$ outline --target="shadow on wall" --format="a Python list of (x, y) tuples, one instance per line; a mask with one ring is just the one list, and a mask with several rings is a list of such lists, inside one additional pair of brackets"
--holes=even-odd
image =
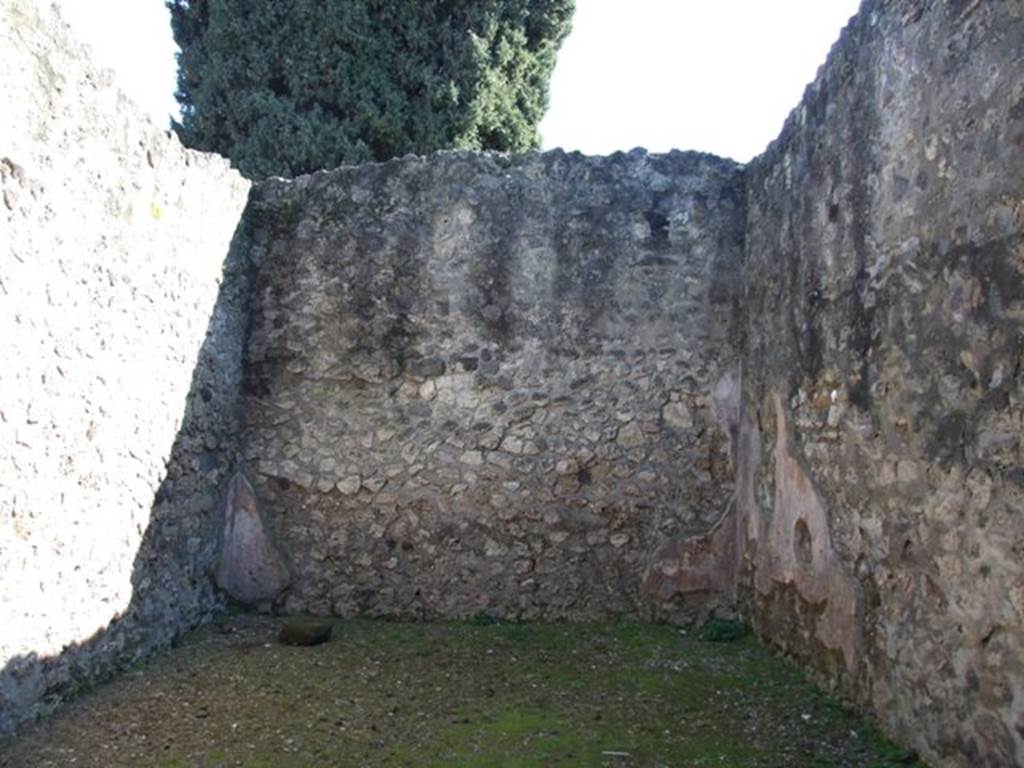
[[(194, 370), (178, 432), (168, 456), (166, 474), (152, 500), (148, 524), (133, 562), (130, 603), (103, 629), (84, 641), (68, 643), (58, 655), (43, 656), (33, 653), (12, 657), (0, 672), (0, 735), (7, 735), (24, 722), (50, 712), (63, 701), (154, 652), (174, 644), (181, 634), (207, 621), (224, 604), (214, 582), (223, 508), (221, 496), (237, 460), (241, 357), (246, 328), (248, 274), (245, 252), (245, 218), (237, 227), (223, 267), (223, 278)], [(81, 598), (110, 602), (109, 596), (91, 595), (83, 583)]]

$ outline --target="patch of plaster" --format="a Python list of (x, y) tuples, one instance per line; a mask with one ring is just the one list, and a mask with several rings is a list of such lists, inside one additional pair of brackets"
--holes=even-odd
[[(804, 601), (823, 607), (816, 623), (816, 637), (827, 648), (841, 652), (851, 675), (856, 671), (862, 640), (862, 597), (859, 583), (846, 573), (833, 547), (826, 511), (819, 495), (794, 452), (783, 399), (774, 392), (777, 431), (775, 449), (775, 491), (772, 517), (763, 532), (750, 531), (760, 539), (759, 554), (756, 559), (754, 583), (759, 593), (766, 596), (781, 586), (792, 585)], [(751, 519), (759, 528), (760, 519)]]
[(217, 569), (217, 584), (234, 599), (244, 604), (254, 605), (273, 601), (289, 586), (291, 579), (287, 563), (273, 539), (259, 506), (255, 491), (245, 475), (239, 472), (230, 481), (226, 504), (222, 549)]
[(729, 437), (729, 452), (730, 458), (735, 468), (737, 461), (737, 444), (738, 432), (741, 419), (741, 407), (742, 403), (740, 386), (741, 372), (728, 371), (721, 377), (712, 390), (711, 400), (712, 412), (715, 420)]
[[(735, 498), (711, 530), (701, 534), (669, 542), (660, 551), (647, 571), (644, 582), (644, 591), (659, 600), (668, 601), (678, 596), (705, 594), (720, 597), (724, 605), (730, 608), (735, 605), (737, 564), (737, 523)], [(741, 406), (739, 372), (728, 371), (713, 387), (711, 397), (712, 412), (717, 423), (728, 436), (730, 460), (736, 468)]]
[(736, 517), (731, 505), (711, 531), (706, 533), (671, 542), (660, 553), (654, 564), (649, 568), (644, 581), (644, 591), (659, 600), (668, 601), (676, 597), (703, 593), (722, 597), (725, 604), (730, 606), (734, 603), (736, 562)]

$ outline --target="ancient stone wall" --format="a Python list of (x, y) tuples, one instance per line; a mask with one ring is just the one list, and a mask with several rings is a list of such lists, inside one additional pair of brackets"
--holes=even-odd
[(866, 2), (775, 144), (748, 167), (746, 338), (737, 484), (742, 538), (742, 608), (759, 630), (877, 713), (887, 728), (938, 766), (1007, 766), (1024, 764), (1024, 479), (1021, 469), (1024, 409), (1024, 5), (1016, 0), (937, 2)]
[(219, 606), (210, 575), (216, 557), (220, 487), (233, 460), (245, 288), (238, 260), (224, 261), (247, 194), (247, 184), (219, 158), (187, 151), (148, 121), (114, 88), (108, 75), (95, 70), (48, 3), (1, 0), (0, 9), (0, 362), (0, 733), (50, 707), (64, 695), (164, 644)]
[(187, 151), (145, 122), (83, 58), (45, 2), (0, 1), (0, 360), (0, 732), (208, 616), (221, 600), (212, 585), (215, 566), (221, 584), (288, 611), (425, 617), (594, 618), (624, 615), (680, 621), (736, 607), (758, 630), (860, 704), (939, 767), (1024, 765), (1024, 377), (1024, 7), (1019, 0), (867, 0), (772, 148), (746, 168), (698, 153), (582, 155), (444, 153), (260, 184), (229, 252), (247, 186), (219, 160)]
[(511, 158), (491, 154), (445, 153), (261, 184), (250, 207), (255, 298), (246, 359), (245, 450), (249, 474), (290, 559), (295, 579), (285, 607), (319, 613), (451, 617), (485, 614), (516, 618), (681, 617), (707, 609), (731, 589), (731, 563), (716, 563), (694, 578), (679, 577), (679, 558), (693, 536), (709, 532), (733, 498), (727, 435), (714, 416), (712, 390), (734, 367), (744, 214), (740, 166), (705, 155), (629, 153), (600, 159), (556, 152)]

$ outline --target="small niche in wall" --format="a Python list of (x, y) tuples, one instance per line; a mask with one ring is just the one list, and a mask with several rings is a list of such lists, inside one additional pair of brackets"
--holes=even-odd
[(813, 564), (812, 540), (810, 532), (805, 520), (801, 518), (796, 521), (794, 532), (794, 555), (798, 563), (803, 566), (808, 567)]

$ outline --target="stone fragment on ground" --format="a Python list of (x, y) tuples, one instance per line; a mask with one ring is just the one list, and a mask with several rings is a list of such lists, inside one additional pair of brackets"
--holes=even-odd
[(288, 620), (282, 624), (277, 640), (283, 645), (298, 646), (312, 646), (328, 642), (332, 635), (332, 624), (327, 621), (321, 621), (301, 618)]

